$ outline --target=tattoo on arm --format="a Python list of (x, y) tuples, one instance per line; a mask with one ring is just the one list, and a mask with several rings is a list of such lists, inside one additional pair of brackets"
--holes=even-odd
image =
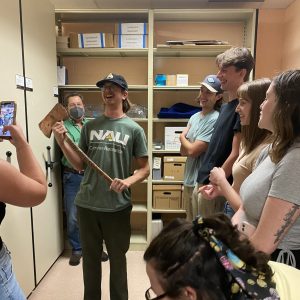
[(281, 238), (285, 231), (293, 222), (292, 220), (295, 214), (299, 208), (299, 206), (295, 204), (287, 214), (285, 215), (284, 220), (285, 222), (280, 229), (276, 232), (275, 236), (276, 238), (274, 242), (275, 245)]

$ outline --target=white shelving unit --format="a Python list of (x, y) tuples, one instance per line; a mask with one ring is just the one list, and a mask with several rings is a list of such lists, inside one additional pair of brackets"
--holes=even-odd
[[(162, 9), (146, 10), (142, 9), (94, 10), (74, 10), (62, 9), (56, 11), (56, 22), (62, 33), (77, 32), (114, 32), (114, 24), (118, 22), (148, 22), (148, 49), (121, 49), (117, 48), (91, 49), (57, 49), (57, 53), (60, 63), (67, 66), (69, 73), (70, 84), (58, 87), (62, 94), (75, 90), (84, 93), (93, 105), (99, 105), (100, 94), (95, 82), (110, 72), (120, 73), (124, 75), (129, 84), (129, 96), (132, 102), (138, 104), (146, 106), (148, 110), (148, 118), (135, 119), (144, 129), (148, 138), (149, 160), (151, 165), (153, 154), (160, 156), (169, 155), (180, 155), (179, 151), (159, 150), (154, 150), (154, 141), (163, 141), (164, 126), (184, 126), (189, 119), (160, 119), (156, 117), (161, 107), (169, 107), (178, 102), (182, 102), (197, 106), (193, 101), (198, 93), (200, 80), (210, 73), (216, 73), (215, 57), (229, 48), (233, 45), (247, 47), (254, 53), (256, 17), (256, 11), (251, 9), (208, 9), (190, 10)], [(147, 180), (137, 186), (137, 192), (133, 197), (133, 211), (132, 216), (133, 234), (131, 240), (131, 248), (138, 249), (144, 248), (151, 238), (151, 229), (152, 213), (164, 215), (184, 214), (184, 210), (162, 210), (152, 209), (152, 184), (182, 184), (181, 181), (152, 180), (151, 175)], [(171, 86), (154, 86), (155, 74), (189, 74), (189, 86), (185, 87)], [(165, 42), (169, 40), (190, 40), (194, 39), (211, 39), (228, 41), (227, 45), (166, 46)]]

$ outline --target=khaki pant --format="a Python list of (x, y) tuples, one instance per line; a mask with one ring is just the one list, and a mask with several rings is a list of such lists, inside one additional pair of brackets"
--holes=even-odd
[(183, 207), (186, 211), (186, 219), (189, 221), (191, 221), (196, 217), (197, 213), (198, 212), (194, 211), (194, 208), (192, 204), (192, 196), (194, 189), (194, 187), (184, 186), (183, 195)]
[(223, 196), (219, 196), (213, 199), (209, 200), (204, 198), (201, 193), (198, 193), (198, 189), (204, 185), (202, 184), (197, 184), (194, 189), (193, 191), (192, 198), (193, 211), (195, 210), (197, 213), (197, 215), (201, 215), (203, 217), (207, 217), (212, 215), (218, 212), (224, 212), (224, 207), (226, 200)]

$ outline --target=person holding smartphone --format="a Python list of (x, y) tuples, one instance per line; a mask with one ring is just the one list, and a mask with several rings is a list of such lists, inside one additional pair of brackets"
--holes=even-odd
[[(39, 204), (46, 198), (47, 188), (46, 178), (41, 168), (32, 151), (30, 146), (26, 140), (21, 128), (17, 125), (3, 126), (3, 131), (5, 132), (10, 131), (11, 138), (8, 140), (15, 146), (19, 170), (4, 160), (0, 159), (0, 225), (5, 216), (5, 210), (6, 204), (24, 207), (31, 207)], [(10, 253), (5, 244), (0, 237), (0, 299), (3, 300), (15, 299), (22, 300), (26, 298), (18, 283), (12, 268)]]

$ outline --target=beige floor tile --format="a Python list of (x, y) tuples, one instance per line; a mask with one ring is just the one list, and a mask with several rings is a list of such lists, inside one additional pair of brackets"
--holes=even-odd
[[(67, 252), (61, 256), (49, 271), (29, 297), (28, 300), (83, 300), (83, 295), (82, 264), (74, 267), (68, 265), (69, 253)], [(149, 281), (145, 269), (145, 265), (143, 261), (143, 251), (128, 251), (127, 256), (128, 282), (129, 292), (129, 300), (143, 300), (145, 291), (149, 286)], [(102, 265), (103, 278), (102, 281), (102, 300), (109, 300), (109, 263), (105, 261)]]

